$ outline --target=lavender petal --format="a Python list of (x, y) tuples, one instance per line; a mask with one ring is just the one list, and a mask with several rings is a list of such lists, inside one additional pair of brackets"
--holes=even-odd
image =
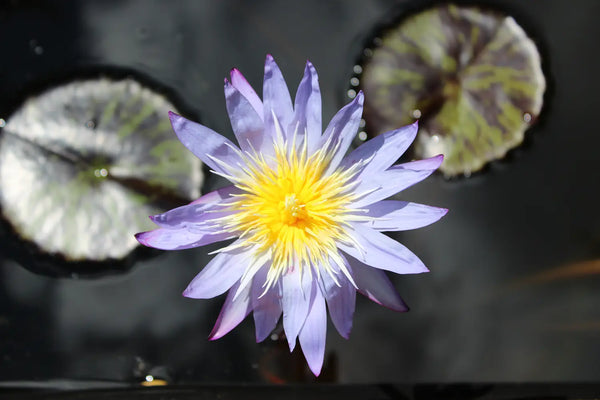
[(352, 235), (363, 248), (362, 252), (354, 246), (342, 243), (337, 244), (339, 249), (362, 262), (372, 267), (389, 271), (400, 274), (411, 274), (429, 272), (421, 260), (403, 245), (380, 232), (358, 224), (354, 224), (350, 234)]
[[(326, 300), (332, 322), (341, 336), (348, 339), (352, 328), (353, 317), (355, 308), (356, 290), (347, 278), (339, 271), (336, 278), (340, 286), (339, 287), (327, 272), (321, 273), (323, 288), (322, 293)], [(351, 267), (347, 264), (346, 268), (351, 271)]]
[(362, 175), (360, 183), (355, 190), (357, 193), (368, 193), (352, 204), (352, 207), (360, 208), (387, 198), (421, 181), (433, 173), (439, 166), (443, 159), (442, 154), (431, 158), (393, 166), (387, 170), (377, 174)]
[[(293, 108), (290, 94), (282, 74), (279, 68), (271, 55), (268, 55), (265, 62), (263, 89), (263, 100), (264, 114), (265, 135), (272, 138), (276, 137), (274, 115), (283, 129), (287, 128), (292, 120), (293, 116)], [(286, 132), (282, 132), (284, 139), (288, 138)]]
[(151, 216), (150, 219), (159, 226), (165, 228), (184, 228), (226, 215), (232, 212), (221, 211), (224, 209), (223, 204), (229, 200), (233, 194), (237, 194), (243, 192), (235, 186), (229, 186), (209, 193), (188, 204), (168, 211), (162, 214)]
[(282, 292), (283, 325), (290, 349), (292, 352), (296, 343), (296, 339), (305, 321), (309, 309), (311, 293), (315, 291), (315, 286), (313, 281), (306, 270), (302, 271), (297, 267), (287, 273), (281, 278)]
[(308, 363), (309, 367), (315, 376), (319, 376), (323, 365), (325, 349), (327, 322), (325, 301), (319, 290), (316, 289), (309, 312), (303, 327), (299, 334), (299, 339), (302, 350)]
[(278, 282), (265, 293), (264, 288), (268, 266), (258, 271), (253, 279), (251, 292), (251, 296), (256, 335), (256, 342), (262, 342), (274, 329), (282, 313), (281, 298), (281, 286)]
[(200, 299), (205, 299), (214, 297), (223, 293), (232, 287), (235, 283), (239, 281), (249, 262), (250, 255), (246, 251), (241, 251), (237, 253), (219, 253), (201, 270), (189, 284), (182, 294), (186, 297)]
[(170, 111), (169, 115), (173, 129), (181, 142), (187, 148), (207, 165), (215, 171), (227, 174), (229, 172), (213, 160), (218, 159), (225, 164), (232, 166), (244, 165), (243, 161), (235, 150), (237, 147), (233, 143), (221, 135), (210, 129), (204, 126), (189, 120)]
[(264, 112), (263, 108), (263, 104), (261, 100), (252, 87), (247, 81), (240, 71), (234, 68), (230, 73), (231, 84), (245, 97), (252, 106), (258, 115), (262, 120)]
[(191, 230), (186, 228), (176, 229), (161, 228), (150, 231), (138, 233), (134, 236), (143, 245), (163, 250), (177, 250), (197, 247), (229, 239), (233, 237), (231, 233), (213, 233), (209, 231), (195, 230)]
[(263, 141), (267, 139), (264, 134), (264, 126), (262, 116), (258, 115), (249, 101), (233, 86), (226, 80), (224, 85), (224, 89), (226, 101), (226, 106), (234, 133), (241, 149), (249, 152), (253, 149), (261, 149), (263, 145)]
[(364, 99), (364, 94), (360, 91), (353, 101), (338, 111), (331, 121), (323, 134), (319, 147), (323, 147), (330, 140), (330, 146), (338, 146), (325, 173), (326, 175), (332, 173), (339, 165), (349, 147), (357, 133), (362, 114)]
[(371, 161), (360, 171), (358, 176), (363, 175), (368, 175), (374, 173), (379, 173), (390, 167), (406, 150), (414, 140), (416, 136), (418, 128), (417, 122), (402, 128), (384, 133), (366, 142), (353, 151), (342, 160), (340, 166), (345, 169), (349, 168), (358, 162), (371, 158)]
[(365, 207), (366, 211), (365, 215), (372, 218), (368, 221), (361, 224), (370, 228), (381, 231), (398, 231), (414, 229), (424, 227), (437, 221), (445, 215), (448, 211), (447, 209), (434, 207), (410, 202), (390, 200), (383, 200)]
[(351, 266), (353, 273), (353, 277), (358, 287), (359, 292), (378, 304), (398, 312), (405, 312), (410, 310), (398, 293), (384, 271), (370, 267), (364, 264), (352, 257), (345, 256)]
[(189, 204), (203, 204), (218, 203), (223, 200), (230, 198), (234, 194), (238, 194), (242, 192), (242, 191), (233, 185), (224, 187), (208, 193), (204, 195)]
[(242, 290), (240, 294), (233, 300), (239, 284), (235, 284), (231, 289), (228, 294), (214, 327), (209, 336), (209, 340), (215, 340), (220, 338), (229, 332), (234, 328), (249, 314), (252, 309), (249, 294), (250, 289), (249, 286)]
[(306, 140), (308, 154), (312, 154), (318, 147), (322, 129), (321, 111), (322, 113), (321, 95), (319, 85), (317, 72), (313, 65), (307, 60), (303, 78), (299, 86), (296, 94), (294, 110), (294, 118), (288, 130), (289, 133), (296, 131), (298, 139), (296, 141), (299, 145)]
[(187, 229), (191, 231), (198, 230), (210, 230), (210, 221), (222, 217), (232, 214), (235, 211), (223, 211), (222, 204), (190, 204), (173, 209), (161, 214), (149, 217), (151, 220), (160, 227), (172, 229)]

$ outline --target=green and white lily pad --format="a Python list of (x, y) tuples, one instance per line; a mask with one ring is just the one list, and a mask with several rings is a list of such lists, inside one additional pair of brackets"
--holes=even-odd
[(445, 159), (440, 169), (446, 176), (469, 175), (490, 161), (504, 157), (507, 151), (517, 146), (523, 141), (524, 133), (536, 119), (541, 111), (546, 84), (537, 47), (512, 17), (496, 11), (474, 7), (445, 4), (405, 17), (399, 24), (384, 31), (375, 41), (375, 47), (368, 49), (362, 69), (359, 83), (365, 93), (365, 117), (368, 132), (375, 135), (410, 123), (417, 119), (421, 122), (415, 150), (418, 158), (444, 153)]
[(180, 204), (198, 198), (203, 177), (200, 161), (180, 144), (170, 126), (168, 111), (176, 109), (163, 95), (154, 92), (130, 78), (117, 81), (104, 78), (91, 80), (76, 81), (47, 91), (26, 101), (7, 121), (0, 136), (0, 203), (4, 217), (21, 237), (33, 242), (44, 252), (58, 254), (71, 261), (89, 260), (98, 261), (123, 258), (138, 245), (134, 233), (153, 228), (148, 215), (159, 213), (169, 201)]

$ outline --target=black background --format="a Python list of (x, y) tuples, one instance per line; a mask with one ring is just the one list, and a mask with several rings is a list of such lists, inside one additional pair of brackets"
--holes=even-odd
[[(403, 199), (449, 208), (450, 212), (440, 223), (396, 236), (427, 263), (431, 274), (393, 277), (394, 283), (411, 308), (408, 314), (397, 314), (360, 298), (350, 342), (329, 328), (324, 379), (345, 383), (398, 382), (571, 382), (600, 380), (600, 220), (598, 103), (600, 60), (598, 53), (600, 3), (595, 1), (538, 0), (487, 2), (514, 15), (540, 47), (549, 88), (540, 122), (528, 134), (525, 145), (471, 178), (448, 181), (438, 174), (399, 195)], [(169, 89), (185, 102), (189, 113), (216, 131), (232, 137), (221, 86), (231, 67), (238, 67), (255, 87), (261, 88), (264, 55), (273, 54), (294, 94), (307, 58), (318, 68), (323, 99), (323, 117), (326, 122), (348, 100), (345, 95), (355, 62), (377, 26), (416, 3), (387, 1), (135, 1), (96, 1), (69, 2), (9, 1), (0, 4), (0, 117), (5, 119), (32, 89), (91, 67), (135, 71)], [(181, 292), (209, 258), (206, 253), (216, 247), (161, 253), (135, 262), (129, 272), (91, 279), (57, 279), (33, 274), (18, 263), (4, 231), (0, 259), (0, 381), (45, 381), (60, 379), (136, 382), (150, 371), (176, 382), (268, 382), (310, 380), (299, 353), (290, 356), (278, 341), (255, 345), (251, 318), (216, 343), (206, 341), (223, 299), (193, 301), (182, 297)], [(587, 274), (552, 279), (547, 271), (590, 260)], [(204, 191), (223, 185), (223, 181), (208, 175)]]

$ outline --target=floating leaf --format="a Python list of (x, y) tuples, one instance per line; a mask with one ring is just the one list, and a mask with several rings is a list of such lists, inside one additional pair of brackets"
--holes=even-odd
[(173, 200), (179, 204), (198, 197), (203, 177), (200, 162), (180, 144), (171, 128), (167, 113), (175, 108), (165, 97), (142, 86), (132, 78), (118, 81), (104, 79), (77, 81), (50, 90), (28, 100), (8, 119), (0, 137), (0, 202), (4, 216), (19, 234), (49, 253), (59, 253), (69, 260), (102, 260), (123, 258), (138, 244), (132, 234), (153, 227), (146, 216), (161, 212), (158, 203)]
[(365, 53), (371, 57), (363, 64), (360, 85), (365, 93), (365, 117), (369, 132), (376, 134), (405, 125), (420, 118), (420, 128), (415, 151), (418, 158), (444, 153), (445, 159), (440, 169), (448, 176), (470, 173), (481, 169), (487, 162), (504, 157), (505, 153), (522, 142), (525, 131), (540, 113), (545, 89), (545, 80), (536, 46), (512, 17), (490, 10), (449, 4), (438, 6), (407, 17), (396, 26), (387, 30), (375, 41), (376, 47)]

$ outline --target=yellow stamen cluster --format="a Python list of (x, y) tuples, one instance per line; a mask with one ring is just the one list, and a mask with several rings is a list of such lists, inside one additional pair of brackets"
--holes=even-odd
[[(275, 147), (275, 158), (269, 162), (257, 154), (241, 154), (247, 164), (240, 169), (235, 169), (226, 177), (244, 192), (236, 196), (227, 205), (226, 210), (235, 212), (215, 221), (224, 230), (236, 232), (240, 238), (233, 247), (244, 247), (253, 252), (255, 261), (267, 254), (271, 264), (265, 284), (267, 288), (289, 270), (298, 268), (309, 273), (327, 271), (337, 283), (334, 270), (346, 271), (336, 246), (336, 240), (348, 243), (354, 241), (346, 232), (349, 221), (358, 220), (360, 210), (348, 207), (358, 196), (353, 190), (357, 184), (353, 178), (359, 167), (331, 172), (327, 171), (333, 152), (327, 145), (309, 156), (305, 146), (297, 150), (295, 144), (287, 145), (283, 143)], [(333, 268), (332, 263), (339, 267)]]

